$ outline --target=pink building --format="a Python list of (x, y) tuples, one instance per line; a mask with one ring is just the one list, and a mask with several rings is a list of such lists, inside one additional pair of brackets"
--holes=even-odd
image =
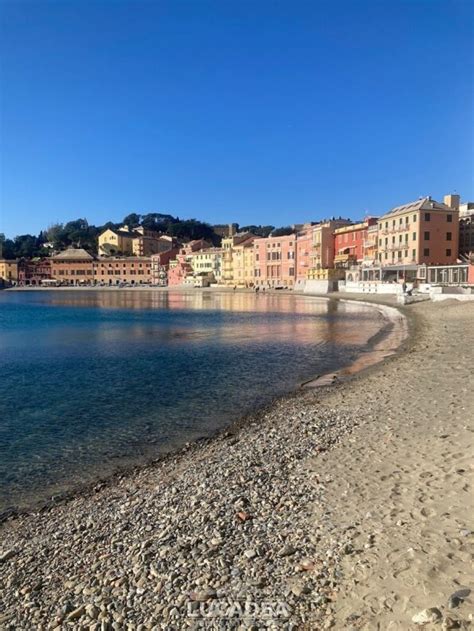
[(254, 246), (255, 282), (255, 286), (266, 287), (293, 287), (295, 283), (296, 273), (296, 234), (292, 235), (262, 238), (255, 241)]
[(192, 253), (210, 247), (211, 244), (203, 239), (198, 239), (185, 244), (179, 251), (175, 259), (169, 261), (168, 276), (168, 286), (176, 286), (184, 284), (186, 277), (193, 274), (193, 269), (191, 263)]
[(308, 275), (308, 271), (311, 267), (311, 260), (313, 245), (313, 236), (314, 228), (311, 224), (303, 227), (297, 232), (296, 239), (296, 281), (298, 282), (307, 280)]
[(168, 274), (170, 261), (175, 259), (180, 250), (177, 246), (167, 251), (152, 255), (151, 257), (151, 267), (152, 283), (159, 285), (168, 285)]

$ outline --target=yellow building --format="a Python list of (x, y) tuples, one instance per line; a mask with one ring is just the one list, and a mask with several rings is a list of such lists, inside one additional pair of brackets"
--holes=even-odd
[[(232, 234), (228, 237), (222, 239), (222, 248), (223, 252), (222, 259), (222, 276), (221, 280), (222, 284), (228, 285), (245, 284), (243, 267), (247, 270), (245, 275), (252, 279), (247, 282), (253, 282), (254, 276), (254, 271), (250, 277), (247, 273), (248, 263), (249, 257), (253, 256), (253, 253), (244, 255), (241, 249), (244, 245), (252, 245), (257, 237), (249, 232)], [(234, 268), (237, 264), (239, 270), (237, 276)], [(237, 263), (236, 256), (240, 257)]]
[(98, 247), (99, 255), (104, 256), (111, 256), (119, 254), (130, 255), (133, 253), (133, 246), (134, 234), (127, 229), (122, 229), (116, 230), (108, 228), (99, 235), (98, 240)]
[(220, 282), (221, 278), (222, 264), (222, 255), (223, 251), (222, 248), (205, 248), (205, 249), (194, 252), (190, 254), (190, 262), (194, 275), (204, 274), (209, 275), (213, 275), (216, 282)]
[(255, 250), (254, 245), (255, 237), (233, 247), (232, 261), (233, 265), (233, 275), (234, 285), (249, 287), (254, 285), (255, 281)]
[(173, 245), (173, 239), (167, 236), (161, 235), (151, 230), (147, 230), (140, 226), (132, 230), (127, 226), (123, 226), (117, 230), (109, 228), (102, 232), (98, 238), (98, 251), (100, 256), (131, 255), (140, 257), (160, 253), (171, 249)]
[(16, 260), (12, 260), (0, 259), (0, 285), (7, 284), (16, 283), (18, 280), (18, 263)]

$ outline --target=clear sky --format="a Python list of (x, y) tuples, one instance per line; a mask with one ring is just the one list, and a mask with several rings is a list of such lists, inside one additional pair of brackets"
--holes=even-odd
[(176, 0), (141, 2), (37, 1), (0, 2), (1, 109), (0, 230), (9, 236), (38, 231), (54, 222), (86, 217), (93, 224), (119, 220), (129, 212), (164, 212), (216, 223), (232, 222), (282, 225), (341, 214), (355, 218), (386, 211), (393, 206), (429, 194), (438, 199), (448, 192), (459, 191), (464, 199), (473, 200), (473, 5), (470, 0), (381, 1), (255, 0)]

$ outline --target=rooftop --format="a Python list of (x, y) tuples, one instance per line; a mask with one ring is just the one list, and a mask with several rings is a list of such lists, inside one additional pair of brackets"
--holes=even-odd
[(52, 257), (53, 260), (93, 260), (94, 257), (85, 250), (81, 248), (69, 248), (63, 251)]
[(430, 211), (434, 210), (445, 211), (453, 211), (453, 209), (443, 203), (432, 200), (430, 196), (426, 196), (415, 201), (393, 208), (382, 216), (381, 219), (385, 219), (387, 217), (407, 212), (418, 211)]

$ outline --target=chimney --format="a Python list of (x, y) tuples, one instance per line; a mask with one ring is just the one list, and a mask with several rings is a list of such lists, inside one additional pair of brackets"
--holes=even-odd
[(235, 227), (233, 223), (230, 223), (228, 226), (228, 236), (230, 237), (234, 236), (235, 232)]
[(444, 196), (444, 203), (448, 206), (454, 210), (459, 210), (460, 202), (460, 196), (457, 194), (449, 194)]

